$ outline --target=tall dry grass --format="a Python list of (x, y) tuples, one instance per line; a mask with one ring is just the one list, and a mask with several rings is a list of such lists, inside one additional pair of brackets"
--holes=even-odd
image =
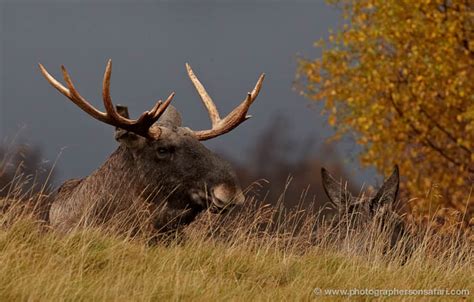
[[(195, 301), (230, 300), (238, 301), (259, 300), (311, 300), (316, 298), (346, 300), (348, 296), (318, 296), (314, 289), (446, 289), (474, 291), (473, 245), (458, 227), (442, 234), (426, 223), (421, 226), (411, 222), (409, 230), (394, 249), (389, 249), (390, 223), (381, 226), (376, 220), (355, 229), (346, 224), (337, 223), (317, 209), (298, 207), (288, 210), (281, 206), (285, 197), (284, 193), (274, 208), (252, 198), (243, 206), (221, 215), (204, 213), (190, 226), (165, 238), (156, 238), (148, 226), (149, 218), (141, 207), (130, 209), (131, 213), (120, 213), (106, 225), (89, 224), (64, 235), (56, 232), (47, 225), (47, 199), (42, 190), (36, 194), (24, 189), (25, 175), (17, 175), (6, 189), (7, 195), (0, 199), (0, 301), (143, 301), (186, 300)], [(422, 299), (445, 301), (448, 296), (397, 296), (393, 300)], [(464, 292), (459, 298), (469, 299), (468, 294)], [(362, 301), (372, 296), (357, 296)]]
[[(473, 293), (473, 245), (459, 232), (453, 232), (451, 236), (438, 236), (427, 228), (415, 228), (401, 241), (406, 241), (394, 250), (387, 251), (388, 236), (375, 224), (367, 224), (363, 228), (353, 229), (328, 222), (318, 211), (298, 208), (291, 210), (265, 205), (250, 199), (245, 206), (224, 215), (205, 213), (182, 233), (176, 233), (174, 237), (150, 245), (150, 234), (145, 232), (119, 232), (117, 227), (93, 226), (85, 227), (66, 234), (57, 234), (41, 221), (33, 210), (39, 199), (32, 197), (22, 199), (20, 195), (9, 197), (0, 201), (3, 212), (0, 217), (0, 301), (92, 301), (188, 301), (231, 300), (235, 301), (262, 300), (310, 300), (318, 298), (329, 300), (345, 300), (349, 296), (317, 296), (314, 289), (437, 289), (468, 290)], [(448, 296), (396, 296), (393, 300), (420, 299), (445, 301)], [(361, 300), (371, 299), (371, 296), (357, 296)], [(462, 296), (455, 296), (454, 300), (469, 296), (464, 292)], [(406, 246), (410, 247), (408, 256)]]

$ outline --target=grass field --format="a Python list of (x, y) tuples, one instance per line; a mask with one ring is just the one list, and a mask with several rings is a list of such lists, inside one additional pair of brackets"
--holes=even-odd
[[(328, 301), (349, 299), (348, 295), (324, 296), (325, 291), (332, 289), (361, 290), (367, 289), (468, 290), (474, 294), (473, 274), (474, 276), (472, 245), (451, 240), (436, 250), (427, 248), (436, 238), (426, 237), (403, 266), (400, 254), (383, 254), (376, 244), (367, 244), (361, 249), (361, 242), (370, 243), (374, 236), (359, 237), (351, 236), (341, 241), (327, 240), (331, 235), (326, 230), (314, 231), (314, 216), (293, 214), (282, 218), (287, 222), (270, 228), (263, 223), (270, 213), (267, 208), (261, 207), (250, 213), (244, 211), (226, 222), (206, 214), (186, 232), (184, 240), (173, 240), (150, 246), (144, 236), (131, 237), (101, 229), (88, 228), (65, 235), (61, 235), (49, 230), (31, 218), (22, 218), (7, 224), (6, 213), (0, 217), (3, 226), (0, 230), (0, 301), (167, 301), (228, 301), (283, 301), (324, 299)], [(456, 296), (393, 296), (390, 300), (399, 301), (424, 299), (437, 301), (473, 299), (465, 292)], [(361, 295), (351, 297), (361, 301), (378, 297)]]

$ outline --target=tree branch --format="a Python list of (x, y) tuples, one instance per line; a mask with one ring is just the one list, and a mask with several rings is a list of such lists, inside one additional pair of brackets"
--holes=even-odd
[[(470, 173), (474, 173), (474, 167), (471, 167), (464, 163), (459, 162), (447, 154), (442, 148), (438, 146), (427, 137), (423, 139), (423, 143), (435, 151), (441, 156), (450, 162), (457, 166), (466, 166)], [(409, 118), (405, 116), (404, 112), (400, 109), (393, 98), (392, 92), (389, 95), (389, 99), (392, 105), (398, 114), (403, 120), (407, 122), (410, 127), (418, 136), (422, 136), (422, 131), (415, 127), (412, 122)]]
[(458, 139), (445, 128), (438, 123), (435, 119), (432, 118), (429, 114), (424, 108), (425, 107), (421, 107), (421, 111), (434, 125), (437, 128), (442, 132), (452, 141), (458, 146), (469, 154), (469, 156), (474, 152), (467, 147), (462, 144), (460, 144), (458, 143)]

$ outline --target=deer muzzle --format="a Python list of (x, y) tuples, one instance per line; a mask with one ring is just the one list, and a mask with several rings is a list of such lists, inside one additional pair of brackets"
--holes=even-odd
[(245, 200), (245, 197), (241, 189), (237, 187), (225, 184), (221, 184), (214, 187), (211, 192), (211, 199), (212, 203), (210, 208), (211, 212), (219, 212), (225, 209), (229, 209), (235, 205), (243, 204)]

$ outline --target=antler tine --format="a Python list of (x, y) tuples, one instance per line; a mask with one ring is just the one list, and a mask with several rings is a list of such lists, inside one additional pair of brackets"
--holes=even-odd
[(115, 107), (112, 102), (110, 94), (110, 82), (112, 67), (112, 60), (109, 59), (107, 63), (106, 69), (104, 74), (103, 83), (103, 98), (104, 106), (108, 115), (114, 120), (116, 120), (121, 123), (129, 125), (139, 125), (145, 131), (158, 120), (161, 115), (168, 106), (172, 100), (174, 96), (174, 92), (170, 95), (164, 104), (161, 100), (158, 100), (151, 110), (143, 112), (141, 116), (135, 121), (126, 118), (122, 116), (117, 112)]
[(106, 66), (103, 79), (103, 85), (102, 94), (104, 106), (108, 116), (113, 120), (128, 125), (132, 125), (134, 121), (126, 118), (121, 115), (117, 112), (115, 107), (112, 102), (110, 94), (110, 83), (112, 67), (112, 61), (113, 60), (109, 59)]
[(66, 88), (52, 76), (49, 73), (44, 66), (40, 63), (38, 64), (41, 72), (47, 81), (55, 88), (61, 93), (69, 98), (70, 96), (69, 90)]
[(209, 114), (210, 120), (211, 118), (212, 127), (215, 127), (221, 121), (220, 116), (218, 111), (212, 99), (208, 94), (204, 87), (196, 76), (188, 63), (186, 63), (186, 67), (188, 75), (196, 89), (199, 95)]
[[(262, 73), (257, 81), (256, 85), (252, 91), (247, 93), (247, 96), (245, 100), (236, 108), (228, 115), (233, 115), (234, 111), (243, 113), (241, 115), (245, 115), (247, 112), (252, 103), (254, 102), (258, 95), (261, 89), (265, 75), (266, 74)], [(252, 117), (249, 115), (244, 117), (246, 118), (245, 119)]]
[(74, 103), (78, 106), (83, 110), (95, 118), (101, 121), (106, 122), (106, 115), (102, 112), (96, 109), (88, 102), (76, 91), (69, 75), (65, 67), (61, 66), (62, 73), (65, 80), (69, 88), (69, 89), (65, 87), (50, 74), (42, 64), (39, 64), (40, 71), (48, 82), (56, 89), (61, 93), (67, 97)]
[(162, 105), (160, 100), (157, 104), (158, 105), (154, 107), (151, 112), (150, 112), (153, 117), (153, 119), (158, 120), (159, 118), (164, 112), (168, 107), (173, 99), (175, 95), (175, 92), (172, 92), (168, 97), (166, 101), (165, 101)]
[(199, 140), (205, 140), (213, 138), (226, 133), (234, 129), (243, 122), (251, 117), (250, 115), (247, 115), (248, 110), (257, 97), (261, 89), (265, 75), (266, 74), (262, 73), (259, 78), (254, 88), (251, 92), (247, 93), (245, 100), (223, 119), (219, 119), (216, 123), (213, 123), (213, 128), (209, 130), (193, 131)]
[(262, 73), (259, 78), (252, 92), (248, 92), (246, 97), (244, 101), (230, 113), (222, 121), (223, 124), (230, 124), (237, 123), (234, 127), (246, 120), (251, 118), (251, 115), (247, 115), (248, 110), (257, 97), (259, 93), (262, 86), (265, 75)]
[(158, 110), (162, 105), (163, 104), (162, 100), (158, 100), (155, 104), (153, 108), (149, 111), (150, 115), (155, 116), (155, 115)]
[(93, 107), (86, 99), (81, 96), (75, 88), (69, 75), (65, 67), (61, 65), (62, 74), (65, 81), (68, 87), (69, 94), (69, 98), (78, 106), (86, 112), (92, 116), (99, 120), (107, 123), (108, 121), (107, 115)]
[(155, 123), (169, 106), (175, 94), (173, 91), (168, 97), (166, 101), (163, 104), (162, 100), (158, 100), (154, 107), (149, 111), (145, 111), (139, 118), (136, 123), (142, 124), (149, 127)]

